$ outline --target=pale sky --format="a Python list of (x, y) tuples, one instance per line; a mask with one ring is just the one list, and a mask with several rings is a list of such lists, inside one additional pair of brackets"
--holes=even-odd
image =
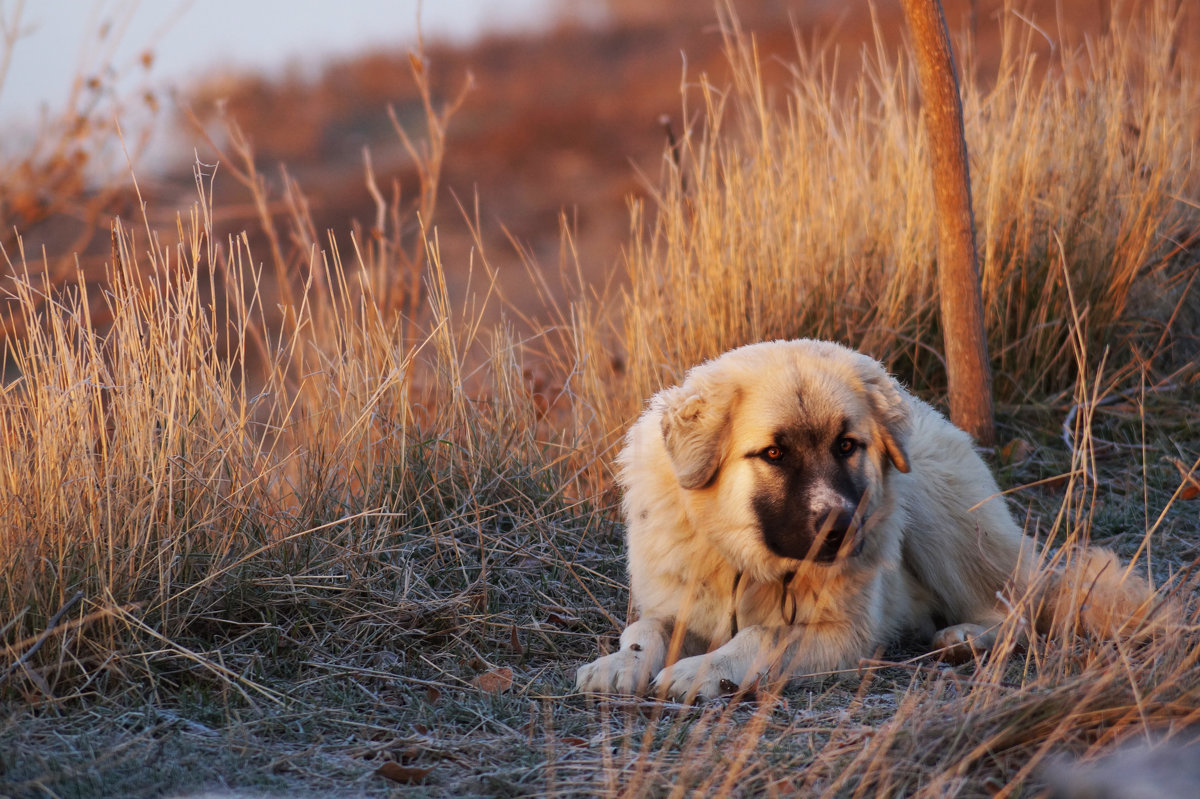
[[(554, 22), (556, 10), (582, 8), (583, 0), (333, 0), (51, 0), (0, 0), (0, 16), (5, 31), (20, 31), (13, 47), (0, 40), (0, 50), (9, 56), (8, 70), (0, 87), (0, 123), (34, 119), (43, 108), (53, 112), (62, 108), (76, 74), (90, 75), (109, 62), (123, 78), (116, 84), (121, 92), (186, 85), (216, 68), (273, 70), (386, 46), (409, 46), (415, 40), (418, 6), (425, 37), (466, 41), (483, 31), (537, 28)], [(154, 64), (148, 75), (140, 66), (140, 55), (148, 50), (154, 53)], [(107, 23), (108, 36), (99, 38)]]

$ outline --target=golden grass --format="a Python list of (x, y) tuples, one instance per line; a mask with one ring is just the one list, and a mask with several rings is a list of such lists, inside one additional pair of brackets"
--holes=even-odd
[[(832, 68), (818, 57), (800, 58), (791, 85), (776, 91), (765, 85), (752, 38), (731, 34), (728, 43), (739, 81), (727, 93), (702, 83), (684, 94), (695, 122), (682, 140), (682, 169), (665, 160), (666, 178), (651, 211), (638, 208), (628, 259), (631, 284), (621, 318), (620, 339), (629, 348), (631, 400), (679, 377), (684, 367), (738, 344), (777, 337), (809, 336), (841, 340), (875, 354), (919, 387), (940, 391), (945, 383), (935, 299), (935, 224), (928, 162), (912, 65), (889, 54), (883, 44), (866, 54), (859, 82), (846, 94), (833, 90)], [(1138, 25), (1115, 24), (1109, 34), (1084, 49), (1060, 52), (1057, 64), (1039, 64), (1029, 44), (1037, 34), (1012, 13), (1003, 17), (1004, 54), (997, 75), (962, 82), (990, 348), (1000, 400), (1019, 400), (1069, 389), (1074, 380), (1068, 280), (1094, 356), (1106, 345), (1150, 358), (1162, 348), (1174, 301), (1184, 297), (1189, 274), (1179, 256), (1196, 247), (1196, 65), (1178, 52), (1170, 3), (1155, 3)]]

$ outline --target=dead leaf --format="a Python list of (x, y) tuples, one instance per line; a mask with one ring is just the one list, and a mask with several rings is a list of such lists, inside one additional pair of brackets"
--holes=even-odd
[(428, 704), (432, 705), (437, 703), (441, 696), (441, 691), (433, 686), (427, 686), (426, 691), (426, 700)]
[(1172, 457), (1167, 457), (1166, 460), (1174, 465), (1180, 473), (1183, 482), (1183, 486), (1179, 494), (1179, 498), (1185, 500), (1191, 500), (1200, 497), (1200, 479), (1198, 479), (1194, 470), (1187, 467), (1184, 463), (1177, 459)]
[(388, 761), (378, 768), (375, 773), (387, 779), (400, 784), (411, 784), (422, 783), (432, 771), (432, 767), (422, 768), (402, 765), (393, 761)]
[(549, 623), (564, 628), (572, 628), (580, 623), (580, 619), (561, 607), (549, 605), (543, 605), (539, 607), (547, 614), (546, 619)]
[(513, 672), (511, 668), (502, 667), (476, 676), (470, 683), (484, 692), (493, 693), (500, 693), (508, 690), (513, 685)]
[(512, 624), (510, 631), (510, 645), (513, 652), (518, 655), (523, 654), (523, 648), (519, 640), (515, 624)]
[(1028, 460), (1035, 450), (1034, 444), (1024, 439), (1018, 438), (1011, 441), (1000, 449), (998, 454), (1002, 463), (1010, 465), (1018, 464)]
[(559, 739), (559, 741), (574, 747), (588, 747), (588, 741), (584, 739), (576, 737), (564, 737)]

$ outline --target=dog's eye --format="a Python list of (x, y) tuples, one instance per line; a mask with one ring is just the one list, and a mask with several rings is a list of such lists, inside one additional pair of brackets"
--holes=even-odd
[(837, 453), (843, 457), (849, 457), (857, 451), (859, 445), (856, 440), (848, 437), (842, 437), (837, 443)]
[(778, 446), (769, 446), (761, 452), (761, 457), (768, 461), (776, 462), (782, 459), (784, 455), (784, 452), (782, 448)]

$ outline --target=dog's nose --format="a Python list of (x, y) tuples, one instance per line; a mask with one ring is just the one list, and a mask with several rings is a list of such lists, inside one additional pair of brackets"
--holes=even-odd
[(843, 506), (827, 509), (822, 516), (817, 514), (817, 518), (822, 520), (817, 528), (817, 537), (814, 543), (814, 550), (813, 558), (820, 562), (831, 562), (835, 560), (853, 526), (854, 516), (854, 510)]

